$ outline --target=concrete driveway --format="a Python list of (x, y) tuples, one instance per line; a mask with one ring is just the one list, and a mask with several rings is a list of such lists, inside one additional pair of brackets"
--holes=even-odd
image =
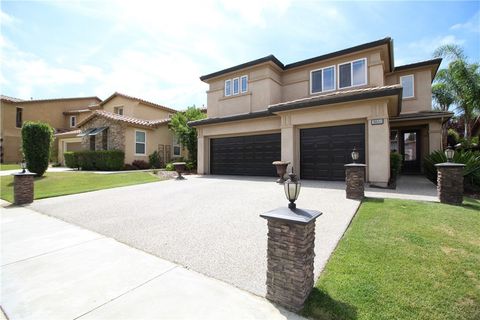
[[(29, 208), (71, 222), (147, 252), (259, 295), (265, 296), (267, 234), (266, 221), (258, 216), (262, 213), (287, 204), (282, 186), (274, 183), (275, 178), (266, 178), (211, 176), (205, 177), (187, 176), (187, 180), (181, 181), (172, 180), (60, 197), (35, 201)], [(318, 182), (302, 181), (302, 189), (297, 205), (301, 208), (317, 209), (324, 213), (316, 222), (315, 273), (317, 277), (359, 207), (359, 202), (345, 199), (344, 182)]]

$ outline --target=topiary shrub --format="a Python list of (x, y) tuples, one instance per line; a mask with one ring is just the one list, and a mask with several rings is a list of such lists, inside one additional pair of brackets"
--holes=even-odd
[(151, 168), (160, 168), (162, 167), (162, 163), (159, 152), (158, 151), (154, 151), (153, 153), (149, 155), (149, 163)]
[(54, 130), (51, 126), (45, 123), (27, 121), (23, 125), (21, 130), (22, 138), (22, 146), (23, 152), (27, 166), (27, 169), (32, 172), (37, 174), (37, 176), (42, 176), (48, 168), (50, 155), (50, 150), (53, 139)]
[[(474, 151), (456, 150), (454, 155), (453, 162), (465, 164), (463, 175), (464, 177), (464, 189), (468, 192), (476, 192), (480, 191), (480, 151)], [(427, 178), (436, 184), (437, 182), (437, 169), (434, 164), (447, 162), (447, 159), (443, 151), (437, 150), (424, 158), (424, 172)]]
[(141, 160), (134, 160), (132, 163), (133, 166), (138, 168), (140, 170), (144, 170), (149, 169), (151, 168), (150, 164), (145, 161)]
[[(123, 169), (124, 165), (124, 161), (125, 155), (123, 151), (119, 150), (101, 150), (97, 151), (88, 151), (66, 152), (65, 155), (65, 161), (67, 166), (73, 168), (80, 168), (84, 170), (118, 171)], [(67, 157), (69, 158), (67, 161)]]

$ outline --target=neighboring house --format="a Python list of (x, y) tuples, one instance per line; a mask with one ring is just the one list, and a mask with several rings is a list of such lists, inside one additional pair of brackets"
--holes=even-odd
[(172, 159), (186, 156), (186, 152), (181, 146), (168, 126), (170, 119), (177, 110), (119, 93), (115, 93), (107, 99), (92, 107), (94, 111), (77, 124), (77, 130), (57, 134), (60, 163), (63, 163), (63, 152), (72, 150), (72, 146), (77, 150), (121, 150), (125, 152), (125, 163), (131, 163), (135, 160), (142, 160), (148, 162), (148, 156), (155, 151), (159, 152), (162, 163), (169, 163)]
[(21, 127), (24, 121), (38, 121), (45, 122), (51, 125), (57, 133), (68, 131), (75, 127), (76, 123), (80, 121), (90, 113), (89, 106), (97, 104), (101, 101), (98, 97), (88, 97), (34, 100), (23, 100), (2, 95), (0, 96), (0, 108), (1, 112), (0, 117), (0, 163), (16, 163), (22, 161), (21, 142)]
[(431, 85), (442, 59), (437, 59), (401, 66), (394, 66), (393, 51), (393, 41), (389, 38), (380, 40), (286, 65), (272, 55), (203, 76), (199, 79), (209, 84), (207, 118), (189, 123), (198, 129), (198, 173), (206, 174), (276, 175), (271, 161), (278, 160), (291, 161), (295, 170), (302, 179), (344, 180), (344, 164), (351, 162), (350, 154), (354, 146), (360, 151), (360, 161), (367, 164), (367, 180), (373, 184), (386, 187), (390, 176), (390, 151), (397, 150), (406, 156), (403, 163), (405, 172), (417, 173), (421, 172), (423, 156), (442, 147), (442, 123), (451, 117), (453, 113), (432, 111), (431, 94)]

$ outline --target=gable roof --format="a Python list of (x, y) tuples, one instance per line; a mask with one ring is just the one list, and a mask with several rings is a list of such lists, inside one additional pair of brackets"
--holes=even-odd
[(118, 97), (122, 97), (133, 101), (139, 102), (146, 105), (160, 109), (171, 113), (175, 113), (178, 111), (174, 109), (173, 109), (148, 101), (138, 98), (124, 94), (117, 92), (115, 92), (109, 97), (98, 104), (98, 106), (102, 106), (114, 98), (118, 96)]
[(78, 128), (93, 119), (97, 117), (102, 117), (109, 120), (125, 123), (131, 126), (137, 127), (148, 128), (156, 128), (164, 124), (168, 124), (171, 120), (168, 118), (164, 119), (152, 120), (148, 120), (140, 119), (123, 115), (116, 114), (102, 110), (95, 110), (93, 113), (83, 120), (78, 123), (77, 126)]
[(434, 58), (436, 59), (432, 59), (413, 63), (400, 66), (394, 68), (394, 72), (398, 72), (417, 68), (426, 67), (431, 67), (432, 83), (433, 81), (442, 61), (442, 58)]
[(390, 71), (393, 71), (393, 40), (389, 37), (386, 38), (363, 44), (326, 54), (289, 64), (285, 65), (281, 62), (273, 55), (269, 55), (265, 57), (247, 62), (242, 64), (205, 75), (200, 77), (200, 80), (204, 81), (218, 76), (267, 62), (271, 62), (278, 66), (281, 70), (287, 70), (309, 64), (333, 58), (363, 50), (377, 47), (383, 45), (387, 45), (388, 47), (390, 61)]
[(0, 99), (1, 101), (14, 102), (14, 103), (16, 102), (20, 102), (24, 101), (24, 100), (8, 96), (4, 95), (0, 95)]

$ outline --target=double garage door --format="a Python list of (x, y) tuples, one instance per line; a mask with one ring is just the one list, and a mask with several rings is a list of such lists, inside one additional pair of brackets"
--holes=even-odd
[[(305, 129), (300, 129), (300, 157), (301, 179), (331, 180), (344, 180), (344, 164), (351, 162), (350, 154), (354, 145), (360, 151), (360, 161), (364, 162), (365, 138), (365, 129), (363, 124)], [(264, 176), (275, 176), (276, 172), (271, 162), (281, 159), (281, 134), (270, 134), (210, 139), (210, 173), (215, 174)]]

